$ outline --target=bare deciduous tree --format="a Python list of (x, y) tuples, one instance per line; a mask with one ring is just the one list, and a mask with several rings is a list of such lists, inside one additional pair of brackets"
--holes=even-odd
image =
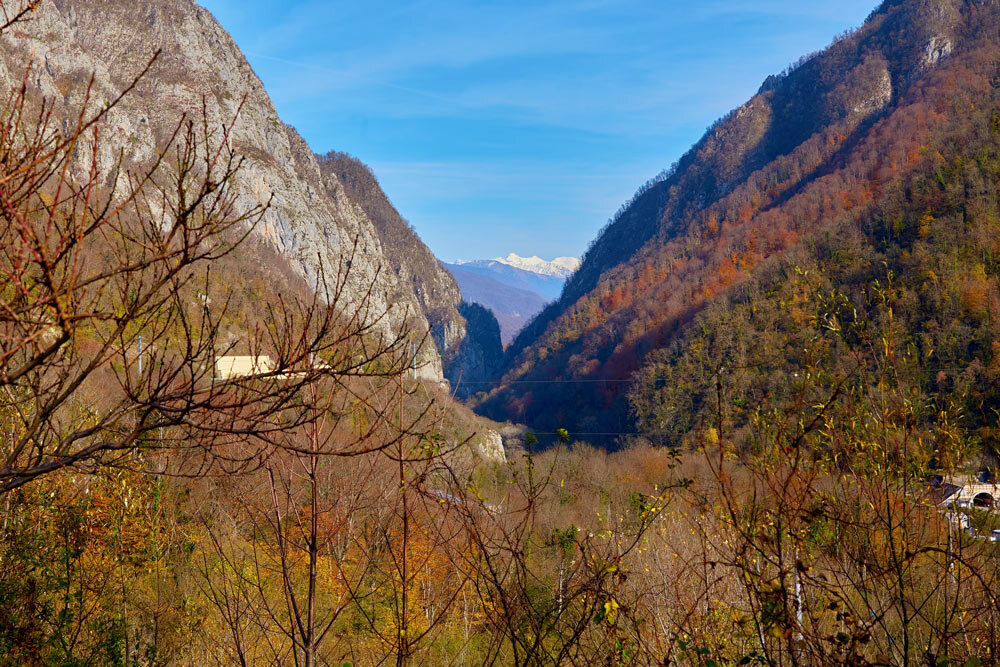
[[(206, 108), (200, 121), (182, 117), (169, 139), (146, 164), (101, 164), (101, 148), (109, 143), (104, 121), (148, 72), (153, 60), (117, 98), (94, 111), (89, 90), (74, 123), (65, 130), (50, 102), (31, 99), (25, 83), (11, 93), (0, 113), (0, 409), (7, 425), (0, 447), (0, 492), (10, 491), (38, 477), (69, 466), (89, 468), (113, 464), (141, 449), (196, 445), (219, 456), (202, 460), (234, 466), (254, 459), (246, 444), (269, 442), (272, 433), (311, 421), (317, 413), (299, 400), (301, 390), (325, 374), (323, 368), (312, 364), (341, 338), (364, 335), (368, 344), (390, 351), (402, 343), (373, 333), (385, 327), (379, 316), (357, 308), (346, 317), (331, 306), (347, 289), (347, 272), (342, 267), (309, 298), (279, 298), (266, 305), (257, 322), (243, 327), (242, 353), (277, 357), (273, 367), (262, 368), (251, 377), (217, 381), (214, 360), (237, 347), (221, 328), (229, 307), (226, 297), (212, 291), (210, 266), (242, 244), (268, 209), (266, 204), (244, 210), (232, 191), (243, 160), (229, 146), (237, 115), (226, 126), (211, 127)], [(366, 373), (361, 361), (339, 362), (342, 372)]]

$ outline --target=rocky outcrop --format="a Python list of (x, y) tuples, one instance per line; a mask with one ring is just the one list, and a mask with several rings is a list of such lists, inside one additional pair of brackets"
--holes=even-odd
[[(256, 233), (316, 286), (322, 275), (347, 274), (347, 293), (353, 298), (370, 295), (372, 316), (389, 312), (378, 324), (386, 334), (412, 328), (415, 340), (426, 340), (419, 354), (423, 374), (438, 379), (443, 378), (440, 356), (427, 332), (432, 329), (427, 302), (411, 290), (398, 288), (399, 278), (376, 227), (361, 204), (352, 200), (335, 173), (325, 170), (296, 131), (282, 122), (265, 90), (234, 41), (209, 13), (191, 0), (52, 0), (42, 3), (29, 20), (0, 37), (0, 83), (8, 88), (20, 82), (30, 64), (29, 93), (54, 100), (57, 114), (76, 114), (83, 103), (89, 78), (94, 75), (91, 102), (97, 105), (115, 98), (145, 66), (157, 50), (162, 50), (150, 72), (99, 129), (105, 139), (99, 157), (101, 171), (110, 171), (120, 154), (126, 168), (152, 160), (184, 113), (200, 120), (205, 112), (211, 128), (236, 118), (230, 145), (247, 158), (235, 187), (240, 205), (248, 208), (269, 200), (272, 205)], [(461, 323), (444, 317), (443, 345), (461, 338)]]
[(935, 36), (930, 39), (925, 48), (923, 61), (926, 66), (931, 67), (936, 66), (941, 59), (951, 54), (953, 49), (953, 44), (951, 40), (945, 37), (939, 36)]
[(501, 463), (506, 463), (505, 451), (501, 434), (491, 429), (487, 429), (484, 433), (475, 438), (473, 442), (479, 454), (486, 460)]

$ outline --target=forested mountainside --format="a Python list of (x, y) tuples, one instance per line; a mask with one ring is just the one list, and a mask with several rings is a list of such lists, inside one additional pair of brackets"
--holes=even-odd
[[(464, 324), (457, 312), (458, 297), (449, 276), (438, 270), (434, 284), (399, 279), (399, 273), (423, 277), (423, 263), (430, 254), (417, 238), (406, 239), (409, 246), (404, 256), (388, 234), (384, 212), (365, 191), (341, 183), (335, 171), (321, 169), (321, 164), (295, 130), (281, 122), (268, 95), (233, 40), (208, 12), (191, 0), (56, 0), (42, 3), (29, 19), (3, 35), (0, 59), (0, 80), (7, 87), (23, 79), (25, 64), (33, 64), (26, 82), (31, 94), (56, 100), (55, 115), (77, 113), (87, 91), (87, 81), (93, 73), (92, 101), (111, 101), (141, 72), (159, 48), (160, 55), (133, 92), (110, 113), (100, 129), (109, 140), (103, 144), (98, 169), (110, 172), (119, 155), (110, 146), (124, 146), (123, 164), (126, 168), (151, 161), (182, 113), (201, 118), (203, 100), (211, 127), (220, 128), (236, 118), (229, 144), (244, 157), (237, 187), (239, 204), (246, 208), (270, 201), (270, 209), (256, 231), (264, 242), (314, 286), (324, 273), (329, 281), (343, 271), (355, 300), (371, 295), (370, 315), (377, 318), (388, 309), (389, 315), (374, 323), (387, 333), (405, 328), (418, 332), (431, 329), (444, 354), (464, 336)], [(439, 352), (428, 338), (419, 354), (426, 377), (443, 378)]]
[[(553, 429), (560, 443), (541, 452), (520, 425), (487, 423), (414, 370), (435, 351), (412, 349), (428, 326), (418, 299), (394, 282), (439, 286), (428, 263), (392, 264), (384, 255), (407, 231), (357, 163), (355, 181), (325, 165), (265, 107), (244, 106), (237, 132), (223, 123), (229, 91), (259, 84), (216, 24), (185, 0), (143, 3), (0, 0), (4, 101), (0, 112), (0, 667), (28, 665), (818, 665), (992, 665), (1000, 662), (996, 615), (1000, 570), (998, 484), (979, 483), (997, 470), (1000, 359), (1000, 56), (996, 5), (915, 2), (884, 8), (865, 29), (840, 41), (868, 57), (881, 44), (901, 48), (921, 24), (936, 27), (907, 70), (883, 53), (893, 96), (878, 113), (864, 105), (728, 188), (718, 201), (679, 189), (659, 194), (688, 202), (689, 217), (646, 220), (654, 228), (644, 246), (595, 279), (563, 316), (553, 309), (542, 347), (521, 345), (538, 360), (516, 385), (540, 391), (517, 405), (539, 423), (586, 423), (604, 405), (631, 414), (642, 436), (614, 453), (587, 443), (593, 434)], [(498, 322), (480, 305), (458, 304), (467, 332), (448, 368), (489, 376), (503, 363)], [(178, 105), (168, 93), (203, 77), (220, 91), (216, 110)], [(165, 59), (133, 88), (127, 54), (159, 46)], [(665, 181), (678, 183), (724, 158), (710, 151)], [(769, 105), (790, 95), (794, 71), (761, 92)], [(99, 72), (88, 103), (88, 71), (63, 81), (58, 73), (79, 63)], [(412, 306), (410, 321), (389, 308), (394, 298)], [(450, 378), (459, 393), (477, 387), (461, 373)], [(16, 57), (40, 64), (21, 80)], [(601, 393), (609, 369), (625, 378)]]
[[(997, 175), (1000, 87), (1000, 4), (975, 0), (909, 0), (883, 3), (859, 30), (840, 36), (829, 48), (766, 80), (756, 96), (718, 122), (675, 166), (642, 188), (596, 239), (562, 296), (530, 324), (508, 350), (502, 386), (480, 403), (487, 414), (515, 418), (547, 432), (561, 426), (580, 432), (633, 433), (637, 416), (641, 432), (674, 443), (704, 414), (715, 369), (734, 364), (731, 354), (764, 355), (794, 345), (800, 330), (785, 318), (807, 316), (792, 308), (796, 269), (811, 270), (810, 279), (857, 299), (892, 276), (896, 314), (927, 382), (966, 388), (968, 383), (938, 378), (931, 368), (987, 373), (997, 359)], [(773, 373), (796, 364), (776, 353), (744, 400), (775, 390), (781, 376)], [(661, 401), (638, 395), (631, 411), (626, 396), (637, 379), (659, 389), (691, 374), (697, 365), (700, 379), (670, 387)], [(989, 409), (989, 400), (966, 396), (978, 412)]]

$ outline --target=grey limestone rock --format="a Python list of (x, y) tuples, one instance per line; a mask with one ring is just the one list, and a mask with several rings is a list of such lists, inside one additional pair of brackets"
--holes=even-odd
[[(160, 50), (151, 71), (100, 128), (104, 140), (99, 158), (101, 170), (111, 170), (121, 152), (126, 167), (150, 161), (184, 113), (200, 120), (204, 108), (211, 126), (219, 128), (236, 117), (230, 144), (247, 159), (234, 187), (241, 206), (247, 209), (269, 200), (272, 206), (256, 232), (303, 276), (316, 285), (323, 274), (334, 275), (350, 261), (348, 292), (358, 299), (372, 288), (372, 317), (388, 312), (379, 324), (386, 336), (409, 327), (424, 343), (419, 353), (422, 376), (442, 381), (441, 355), (430, 335), (427, 313), (439, 304), (422, 303), (420, 295), (396, 289), (399, 280), (372, 221), (336, 182), (336, 176), (322, 171), (314, 154), (295, 130), (282, 122), (258, 77), (232, 39), (209, 12), (190, 0), (52, 0), (43, 3), (31, 19), (0, 36), (0, 84), (9, 89), (20, 82), (30, 64), (29, 93), (55, 101), (57, 113), (71, 114), (83, 105), (89, 79), (93, 75), (92, 104), (114, 99)], [(444, 324), (443, 345), (464, 337), (464, 321), (458, 318)], [(357, 254), (347, 260), (356, 242)]]

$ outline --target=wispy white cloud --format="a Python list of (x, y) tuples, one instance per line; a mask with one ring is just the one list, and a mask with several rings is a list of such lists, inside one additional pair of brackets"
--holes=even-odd
[(319, 150), (348, 150), (371, 164), (403, 214), (411, 219), (434, 250), (449, 258), (477, 256), (456, 248), (505, 243), (513, 236), (540, 245), (508, 249), (542, 255), (576, 253), (637, 185), (677, 158), (710, 122), (751, 95), (766, 75), (779, 70), (802, 54), (825, 46), (836, 33), (859, 22), (877, 0), (700, 0), (544, 0), (538, 1), (371, 0), (365, 3), (310, 0), (200, 0), (230, 28), (267, 85), (280, 112)]
[[(276, 55), (300, 51), (304, 42), (317, 41), (310, 50), (311, 59), (332, 74), (324, 83), (331, 90), (395, 78), (406, 72), (435, 67), (460, 68), (492, 60), (517, 57), (588, 52), (601, 43), (615, 38), (600, 28), (580, 19), (596, 9), (616, 5), (621, 2), (563, 3), (544, 3), (527, 8), (505, 3), (406, 2), (365, 4), (365, 11), (340, 15), (337, 8), (320, 3), (310, 3), (291, 10), (280, 23), (269, 28), (253, 42), (254, 52)], [(359, 39), (358, 29), (364, 31), (364, 37)]]
[[(671, 12), (670, 7), (632, 0), (579, 3), (545, 3), (525, 9), (507, 4), (454, 4), (431, 0), (382, 7), (358, 17), (349, 13), (338, 21), (327, 6), (312, 2), (287, 15), (248, 55), (275, 65), (269, 82), (277, 99), (288, 104), (326, 104), (339, 110), (393, 118), (443, 117), (468, 115), (561, 125), (583, 130), (647, 132), (663, 124), (665, 116), (710, 121), (753, 91), (765, 74), (780, 69), (796, 56), (767, 58), (770, 50), (794, 53), (817, 46), (814, 36), (748, 30), (729, 39), (752, 52), (733, 61), (731, 50), (710, 39), (713, 26), (726, 20), (795, 23), (789, 16), (834, 21), (837, 12), (831, 3), (793, 3), (777, 0), (752, 3), (712, 0)], [(380, 16), (386, 27), (366, 40), (337, 38), (350, 30), (351, 21), (371, 22), (371, 15)], [(317, 24), (329, 26), (330, 39), (302, 54), (301, 35), (315, 35)], [(792, 41), (791, 47), (775, 49), (775, 43)]]

